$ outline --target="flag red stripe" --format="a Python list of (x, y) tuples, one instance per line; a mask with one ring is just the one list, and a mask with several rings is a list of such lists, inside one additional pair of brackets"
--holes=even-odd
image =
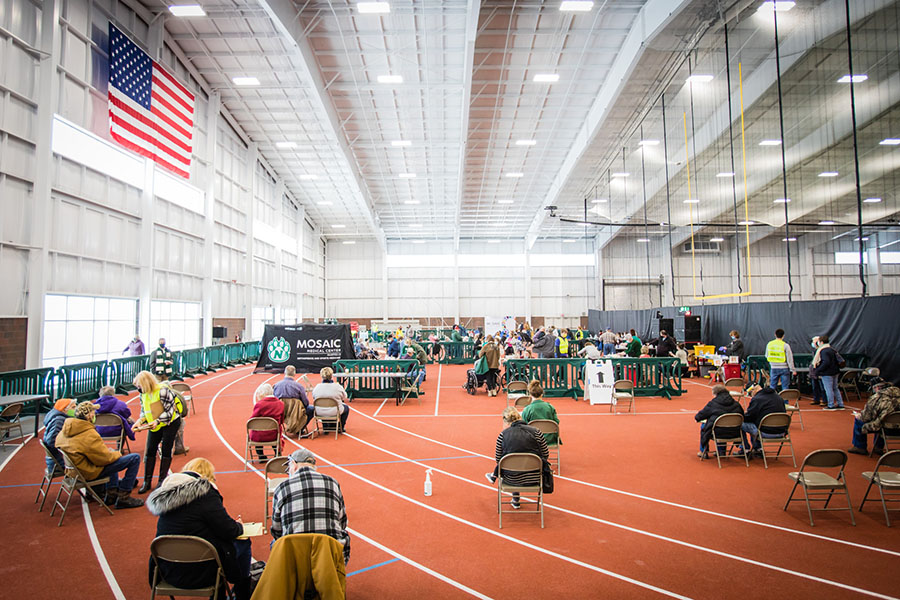
[(160, 93), (156, 90), (162, 89), (165, 93), (165, 96), (171, 98), (183, 107), (185, 111), (192, 114), (193, 110), (193, 105), (192, 101), (188, 101), (182, 96), (173, 90), (170, 84), (172, 80), (168, 80), (162, 77), (158, 77), (155, 72), (152, 78), (153, 86), (153, 95), (155, 96)]
[[(172, 146), (179, 148), (185, 152), (190, 156), (191, 150), (191, 145), (187, 144), (176, 138), (168, 131), (162, 127), (152, 119), (148, 118), (121, 100), (113, 96), (109, 96), (109, 101), (132, 118), (158, 133), (164, 137), (170, 142)], [(125, 127), (131, 132), (139, 135), (155, 146), (159, 146), (160, 142), (139, 128), (135, 127), (124, 118), (110, 113), (110, 117), (118, 122), (121, 126)], [(165, 115), (159, 115), (154, 109), (153, 114), (163, 120), (167, 120)], [(180, 159), (189, 164), (190, 159)]]
[(158, 71), (163, 75), (171, 82), (171, 84), (185, 95), (189, 97), (190, 101), (193, 102), (194, 96), (191, 92), (178, 81), (161, 65), (157, 62), (153, 61), (154, 74), (158, 68)]
[[(191, 151), (191, 145), (184, 142), (176, 137), (159, 123), (157, 121), (153, 126), (158, 132), (170, 142), (172, 146), (176, 146), (189, 154)], [(167, 124), (172, 125), (171, 119), (154, 108), (151, 112), (156, 117)]]
[[(183, 132), (189, 138), (192, 127), (192, 121), (186, 117), (177, 109), (163, 97), (154, 92), (152, 96), (151, 106), (153, 114), (160, 116), (165, 116), (166, 120), (170, 126)], [(156, 104), (162, 105), (180, 120), (184, 123), (177, 123), (171, 118), (156, 110)]]
[[(116, 124), (123, 129), (146, 141), (155, 148), (159, 148), (158, 139), (129, 122), (111, 114), (111, 117)], [(167, 155), (175, 159), (189, 167), (190, 163), (190, 158), (182, 157), (172, 153), (167, 148)], [(158, 128), (154, 125), (154, 129), (159, 132)], [(159, 155), (154, 153), (154, 157)]]

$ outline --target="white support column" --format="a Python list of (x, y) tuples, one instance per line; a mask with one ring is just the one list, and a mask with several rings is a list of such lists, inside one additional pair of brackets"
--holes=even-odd
[(460, 306), (460, 294), (458, 250), (454, 253), (453, 268), (453, 273), (454, 281), (453, 288), (454, 300), (453, 307), (454, 323), (461, 323)]
[(603, 299), (604, 288), (602, 284), (605, 274), (603, 256), (603, 246), (596, 237), (594, 241), (595, 247), (595, 259), (594, 296), (594, 302), (597, 309), (602, 309), (604, 305), (604, 297)]
[(872, 233), (868, 235), (872, 241), (870, 246), (867, 251), (867, 263), (866, 267), (867, 281), (867, 291), (869, 296), (879, 296), (883, 294), (883, 271), (880, 258), (880, 248), (881, 236), (877, 233)]
[(533, 309), (532, 300), (532, 283), (530, 257), (530, 251), (526, 248), (525, 252), (524, 273), (524, 283), (525, 313), (524, 317), (526, 322), (530, 324), (531, 322)]
[(800, 273), (800, 288), (801, 300), (812, 300), (816, 299), (815, 286), (814, 263), (814, 247), (810, 235), (799, 236), (797, 243), (801, 266)]
[(298, 207), (296, 248), (297, 258), (297, 286), (296, 293), (298, 298), (296, 308), (296, 318), (297, 322), (303, 322), (303, 300), (305, 291), (303, 286), (304, 278), (304, 264), (303, 255), (304, 251), (305, 219), (305, 207)]
[(205, 346), (212, 345), (212, 326), (214, 316), (212, 302), (214, 287), (215, 233), (215, 172), (218, 130), (217, 125), (221, 101), (220, 92), (214, 92), (209, 96), (208, 104), (206, 130), (207, 134), (205, 155), (208, 162), (205, 190), (204, 209), (204, 240), (203, 253), (204, 275), (202, 286), (202, 334), (201, 343)]
[(247, 170), (246, 179), (249, 198), (247, 215), (247, 284), (244, 316), (249, 339), (253, 337), (253, 328), (254, 280), (254, 233), (255, 195), (255, 186), (256, 170), (258, 159), (258, 148), (256, 143), (250, 143), (248, 150)]
[(388, 281), (387, 250), (384, 247), (382, 250), (383, 254), (382, 263), (382, 319), (386, 321), (389, 317), (389, 304)]
[[(275, 270), (274, 315), (276, 322), (280, 322), (282, 317), (282, 310), (284, 305), (283, 298), (283, 279), (284, 275), (283, 270), (283, 251), (280, 240), (274, 243), (276, 248), (275, 261)], [(285, 236), (283, 229), (283, 211), (285, 186), (283, 180), (276, 178), (274, 197), (275, 195), (275, 220), (274, 229), (280, 233), (280, 238), (284, 240)]]
[(154, 196), (154, 187), (153, 182), (154, 164), (152, 160), (144, 158), (144, 186), (141, 193), (141, 207), (140, 238), (143, 242), (140, 247), (139, 271), (140, 275), (139, 284), (139, 332), (147, 348), (154, 348), (156, 340), (150, 340), (150, 321), (154, 271), (153, 267), (155, 242), (155, 231), (153, 214)]
[(59, 25), (59, 3), (55, 0), (44, 0), (42, 6), (40, 48), (46, 54), (39, 66), (39, 95), (36, 138), (31, 241), (33, 248), (29, 253), (26, 308), (27, 324), (26, 368), (40, 367), (42, 354), (44, 315), (44, 303), (49, 275), (49, 246), (52, 230), (51, 207), (52, 203), (51, 188), (53, 157), (51, 142), (53, 116), (57, 110), (61, 74), (57, 74), (57, 66), (60, 60), (61, 29)]

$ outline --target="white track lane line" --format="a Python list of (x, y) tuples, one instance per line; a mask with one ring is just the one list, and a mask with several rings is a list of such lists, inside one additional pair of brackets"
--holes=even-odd
[[(550, 504), (545, 501), (545, 508), (556, 510), (569, 515), (586, 519), (597, 523), (684, 547), (728, 559), (794, 576), (812, 581), (837, 587), (862, 594), (885, 599), (896, 600), (895, 598), (832, 580), (822, 578), (779, 566), (735, 555), (659, 534), (599, 518), (580, 512)], [(419, 466), (464, 482), (486, 489), (497, 490), (493, 486), (452, 473), (431, 465), (427, 465), (415, 460), (366, 441), (350, 434), (344, 434), (349, 438), (377, 450)]]
[(81, 497), (81, 501), (85, 523), (90, 540), (101, 569), (116, 600), (127, 600), (118, 583), (110, 567), (96, 533), (89, 510), (89, 505), (85, 499)]
[(375, 412), (373, 416), (378, 416), (380, 411), (388, 400), (388, 398), (385, 398), (381, 404)]
[[(477, 530), (538, 552), (610, 577), (665, 596), (686, 600), (690, 598), (626, 576), (589, 563), (584, 562), (513, 537), (506, 535), (484, 526), (426, 504), (377, 483), (347, 469), (329, 460), (320, 454), (315, 454), (325, 462), (348, 475), (396, 497), (415, 505)], [(293, 440), (288, 440), (293, 443), (299, 447)]]
[[(370, 543), (406, 563), (454, 587), (483, 600), (490, 600), (492, 599), (462, 584), (424, 566), (376, 542), (352, 528), (348, 528), (348, 532)], [(223, 437), (214, 420), (213, 409), (219, 393), (231, 385), (245, 378), (243, 377), (227, 385), (213, 397), (208, 408), (208, 415), (210, 424), (214, 432), (221, 442), (237, 459), (246, 464), (244, 459)], [(264, 479), (265, 475), (257, 468), (252, 465), (248, 465), (252, 472)], [(301, 445), (289, 438), (285, 438), (299, 447)]]
[(438, 416), (439, 405), (441, 384), (442, 372), (442, 364), (439, 364), (439, 370), (437, 386), (434, 416)]
[[(556, 479), (563, 480), (605, 491), (672, 507), (766, 528), (820, 540), (900, 557), (900, 552), (895, 551), (799, 530), (700, 508), (617, 489), (585, 481), (555, 475)], [(485, 455), (404, 429), (372, 417), (351, 407), (351, 409), (364, 417), (372, 420), (385, 426), (418, 438), (462, 452), (468, 453), (495, 462), (494, 457)]]
[[(21, 442), (7, 457), (0, 466), (0, 473), (5, 467), (18, 452), (23, 448), (24, 448), (26, 443), (31, 440), (35, 436), (32, 434), (27, 434)], [(43, 428), (41, 426), (41, 431)]]

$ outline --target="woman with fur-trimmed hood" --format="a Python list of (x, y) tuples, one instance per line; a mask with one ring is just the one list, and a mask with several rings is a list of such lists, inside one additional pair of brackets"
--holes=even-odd
[[(168, 476), (160, 487), (150, 494), (146, 502), (147, 509), (158, 518), (156, 535), (185, 535), (201, 537), (211, 543), (216, 549), (227, 580), (233, 584), (237, 600), (249, 600), (251, 547), (249, 539), (237, 540), (243, 533), (242, 521), (232, 519), (224, 507), (223, 500), (215, 484), (215, 473), (212, 464), (204, 458), (196, 458), (186, 464), (182, 472)], [(162, 579), (173, 585), (184, 588), (199, 588), (214, 585), (216, 577), (216, 566), (214, 562), (198, 564), (182, 564), (159, 561)], [(149, 578), (152, 586), (154, 565), (151, 557)]]

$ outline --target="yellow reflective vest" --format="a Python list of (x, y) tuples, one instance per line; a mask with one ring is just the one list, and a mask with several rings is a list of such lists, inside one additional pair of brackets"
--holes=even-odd
[(569, 338), (565, 336), (560, 336), (558, 339), (558, 348), (559, 354), (564, 355), (568, 355), (569, 343)]
[(774, 339), (767, 344), (765, 356), (769, 363), (786, 363), (786, 354), (785, 347), (786, 345), (784, 341), (779, 339)]

